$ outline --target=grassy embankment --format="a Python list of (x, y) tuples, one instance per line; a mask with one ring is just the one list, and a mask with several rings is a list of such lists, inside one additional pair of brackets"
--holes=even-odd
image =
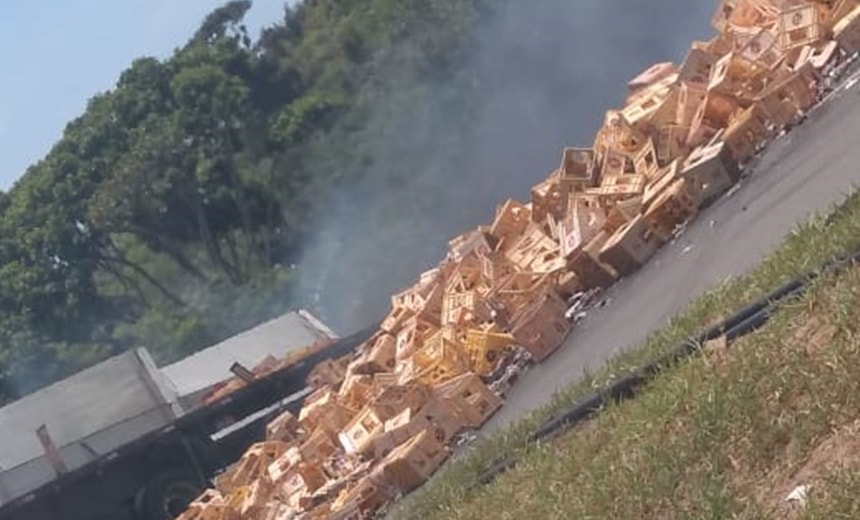
[[(785, 518), (783, 497), (799, 484), (812, 484), (805, 518), (860, 519), (860, 470), (860, 447), (860, 269), (818, 280), (804, 297), (787, 303), (763, 329), (734, 343), (727, 349), (711, 350), (665, 372), (635, 400), (608, 408), (595, 420), (547, 445), (524, 447), (523, 439), (541, 419), (621, 374), (670, 349), (704, 325), (761, 296), (793, 276), (812, 270), (822, 261), (860, 247), (860, 194), (854, 193), (828, 215), (819, 215), (794, 230), (780, 247), (748, 275), (730, 281), (708, 293), (639, 347), (610, 361), (605, 368), (556, 396), (553, 402), (446, 466), (424, 489), (399, 503), (392, 512), (395, 518), (430, 520), (498, 518), (568, 519), (701, 518)], [(488, 486), (474, 487), (475, 476), (502, 452), (522, 454), (521, 464)]]

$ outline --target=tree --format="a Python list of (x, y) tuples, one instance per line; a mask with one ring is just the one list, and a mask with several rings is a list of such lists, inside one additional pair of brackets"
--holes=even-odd
[(251, 0), (233, 0), (221, 7), (216, 9), (206, 17), (193, 37), (191, 42), (207, 44), (211, 43), (225, 37), (228, 30), (233, 30), (240, 29), (241, 34), (246, 38), (244, 27), (239, 28), (238, 26), (252, 5)]
[[(414, 181), (445, 169), (427, 157), (454, 156), (468, 116), (444, 123), (445, 146), (421, 141), (414, 129), (428, 125), (419, 108), (425, 100), (457, 85), (451, 98), (466, 107), (472, 91), (449, 81), (462, 72), (474, 28), (491, 3), (484, 0), (313, 0), (285, 8), (283, 18), (252, 41), (242, 23), (251, 1), (231, 1), (209, 14), (185, 45), (164, 61), (147, 56), (134, 60), (119, 77), (115, 88), (92, 97), (84, 113), (66, 126), (61, 140), (7, 193), (0, 193), (0, 363), (7, 378), (23, 393), (126, 348), (146, 345), (160, 361), (177, 358), (291, 307), (309, 303), (294, 285), (297, 276), (290, 265), (305, 254), (305, 243), (342, 200), (347, 202), (351, 220), (373, 222), (364, 236), (348, 237), (363, 254), (377, 236), (404, 237), (404, 232), (433, 217), (435, 194)], [(363, 200), (369, 193), (395, 193), (415, 202), (413, 216), (401, 220)], [(384, 284), (374, 282), (374, 292), (385, 291)], [(0, 401), (8, 394), (0, 382)], [(345, 273), (349, 265), (334, 266)]]

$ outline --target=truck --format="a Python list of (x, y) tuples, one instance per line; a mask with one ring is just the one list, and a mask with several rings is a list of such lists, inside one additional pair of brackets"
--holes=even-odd
[[(0, 520), (173, 520), (209, 485), (217, 474), (240, 457), (250, 445), (265, 438), (265, 425), (285, 409), (297, 413), (308, 390), (306, 379), (311, 370), (323, 360), (347, 355), (372, 335), (377, 325), (341, 338), (305, 311), (297, 311), (263, 324), (166, 367), (157, 368), (145, 347), (128, 351), (0, 408)], [(244, 368), (258, 362), (273, 350), (297, 349), (308, 344), (320, 344), (320, 348), (306, 349), (288, 364), (255, 378)], [(216, 392), (235, 373), (246, 375), (242, 385), (229, 392)]]

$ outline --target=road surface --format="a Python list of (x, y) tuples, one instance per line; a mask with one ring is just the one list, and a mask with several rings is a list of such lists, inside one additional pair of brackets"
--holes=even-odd
[(585, 369), (593, 372), (617, 353), (641, 343), (650, 332), (660, 329), (692, 301), (727, 278), (747, 272), (778, 246), (795, 225), (807, 219), (813, 212), (826, 210), (843, 199), (852, 186), (860, 182), (860, 85), (850, 79), (826, 102), (813, 111), (805, 123), (771, 144), (749, 176), (732, 196), (722, 199), (701, 213), (676, 242), (665, 247), (645, 266), (604, 293), (612, 301), (609, 306), (589, 312), (589, 316), (579, 323), (564, 345), (546, 362), (531, 369), (509, 393), (504, 406), (482, 429), (481, 436), (490, 434), (548, 402), (555, 391), (580, 379)]

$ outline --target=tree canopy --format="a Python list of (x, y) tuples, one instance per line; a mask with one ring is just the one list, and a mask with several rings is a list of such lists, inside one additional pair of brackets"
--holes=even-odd
[[(67, 125), (61, 139), (42, 160), (31, 166), (9, 192), (0, 194), (0, 393), (6, 401), (126, 349), (145, 345), (161, 363), (172, 361), (295, 306), (313, 306), (309, 291), (297, 284), (306, 247), (336, 206), (346, 221), (357, 211), (378, 224), (378, 231), (393, 237), (420, 232), (420, 222), (432, 215), (437, 194), (428, 188), (408, 199), (413, 211), (399, 222), (388, 210), (363, 206), (360, 199), (383, 186), (397, 194), (409, 172), (409, 152), (397, 138), (425, 110), (429, 92), (460, 110), (461, 121), (445, 120), (447, 143), (426, 144), (440, 147), (455, 141), (476, 93), (463, 68), (476, 25), (495, 3), (484, 0), (308, 0), (284, 10), (284, 16), (253, 39), (241, 22), (252, 2), (234, 0), (210, 13), (189, 40), (167, 59), (138, 58), (119, 77), (114, 89), (92, 97), (84, 113)], [(403, 160), (378, 163), (381, 145)], [(368, 265), (339, 266), (335, 269), (367, 273)], [(427, 156), (456, 155), (453, 151), (429, 148)]]

